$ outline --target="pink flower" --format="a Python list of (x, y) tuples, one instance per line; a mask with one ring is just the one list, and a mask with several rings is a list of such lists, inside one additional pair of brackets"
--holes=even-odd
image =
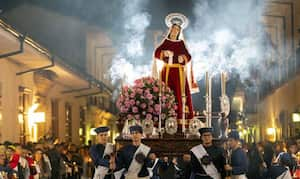
[[(159, 81), (151, 77), (145, 77), (135, 80), (135, 81), (133, 86), (122, 86), (122, 92), (116, 102), (116, 106), (124, 116), (133, 118), (138, 119), (152, 119), (156, 121), (158, 120), (157, 114), (158, 116), (162, 106), (162, 115), (164, 119), (170, 116), (175, 116), (175, 109), (177, 109), (175, 98), (172, 91), (170, 89), (165, 83), (162, 83), (162, 88), (164, 92), (162, 98), (162, 104), (157, 104), (159, 96), (158, 97), (159, 87)], [(134, 114), (128, 115), (129, 112)]]
[(146, 98), (150, 100), (153, 98), (153, 95), (149, 93), (149, 94), (146, 95)]
[(134, 93), (136, 92), (132, 92), (130, 95), (131, 98), (134, 98), (136, 94)]
[(138, 115), (135, 115), (135, 119), (137, 120), (140, 119), (140, 115), (136, 114)]
[(130, 102), (131, 101), (127, 100), (125, 102), (125, 107), (129, 108), (130, 106)]
[(129, 87), (127, 86), (123, 86), (122, 90), (124, 91), (128, 91)]
[(135, 84), (142, 83), (142, 79), (138, 79), (134, 81)]
[(142, 103), (141, 106), (142, 109), (144, 109), (148, 106), (144, 103)]
[(146, 98), (148, 99), (152, 99), (153, 97), (153, 95), (149, 93), (150, 94), (147, 94)]
[(152, 115), (148, 113), (146, 116), (146, 119), (150, 119), (151, 120), (152, 119)]
[(123, 94), (125, 94), (123, 95), (127, 97), (129, 95), (127, 91), (126, 90)]
[(142, 81), (138, 81), (135, 85), (137, 87), (142, 88), (144, 85)]
[(153, 113), (153, 108), (151, 107), (149, 108), (148, 109), (147, 111), (150, 113)]
[(136, 93), (141, 95), (143, 92), (143, 90), (139, 88), (137, 88), (136, 91)]
[(154, 82), (154, 79), (152, 78), (148, 78), (147, 82), (151, 84), (152, 83)]
[(150, 89), (146, 89), (145, 91), (145, 95), (151, 94), (150, 93)]
[(127, 117), (127, 119), (132, 119), (134, 117), (130, 114), (128, 114)]
[(134, 113), (138, 113), (138, 109), (135, 105), (133, 108), (132, 106), (132, 112)]
[(155, 92), (159, 92), (159, 88), (155, 86), (154, 88), (153, 86), (153, 91)]
[(124, 113), (128, 112), (128, 108), (124, 107), (126, 106), (121, 106), (120, 111), (122, 112), (120, 113)]
[(174, 110), (177, 110), (178, 108), (178, 106), (176, 104), (174, 107)]
[(171, 103), (166, 103), (166, 107), (169, 108), (170, 104)]
[(131, 99), (130, 102), (131, 105), (134, 105), (135, 104), (135, 100)]
[(154, 103), (153, 99), (152, 101), (151, 99), (148, 103), (149, 105), (153, 105)]

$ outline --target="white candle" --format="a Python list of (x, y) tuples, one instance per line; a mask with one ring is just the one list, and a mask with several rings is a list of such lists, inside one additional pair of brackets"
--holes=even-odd
[(209, 88), (208, 85), (209, 87), (209, 82), (208, 77), (209, 79), (208, 74), (208, 73), (207, 71), (205, 76), (206, 88), (206, 96), (208, 96), (208, 92)]

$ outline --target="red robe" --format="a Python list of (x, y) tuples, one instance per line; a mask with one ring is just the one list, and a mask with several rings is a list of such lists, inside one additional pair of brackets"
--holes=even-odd
[[(155, 53), (155, 58), (162, 60), (166, 63), (168, 63), (168, 57), (166, 57), (162, 59), (160, 59), (162, 50), (168, 50), (173, 52), (174, 53), (173, 60), (173, 64), (181, 64), (178, 61), (178, 56), (183, 55), (187, 56), (187, 62), (191, 61), (191, 56), (187, 50), (183, 41), (181, 40), (176, 41), (172, 41), (168, 39), (165, 39), (162, 44), (158, 47), (156, 48)], [(168, 76), (168, 84), (167, 84), (174, 93), (178, 106), (176, 113), (177, 111), (177, 117), (178, 119), (182, 119), (182, 113), (183, 115), (182, 106), (182, 100), (180, 84), (180, 79), (179, 68), (170, 68)], [(188, 112), (186, 118), (188, 119), (192, 119), (193, 117), (193, 109), (191, 95), (189, 86), (186, 74), (185, 77), (185, 90), (186, 102), (186, 106), (188, 106)], [(162, 81), (166, 83), (166, 67), (164, 66), (162, 70)], [(184, 62), (180, 65), (185, 65)]]

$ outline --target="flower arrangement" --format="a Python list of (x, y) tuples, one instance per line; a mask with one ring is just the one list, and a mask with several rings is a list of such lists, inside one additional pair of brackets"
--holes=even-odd
[[(144, 78), (137, 79), (132, 86), (123, 86), (120, 94), (117, 100), (116, 105), (120, 112), (121, 120), (132, 119), (139, 120), (150, 119), (157, 123), (159, 115), (161, 109), (161, 117), (163, 120), (169, 117), (177, 115), (175, 111), (177, 107), (175, 101), (175, 97), (173, 93), (168, 86), (164, 83), (158, 80), (151, 77), (142, 77)], [(161, 101), (158, 99), (161, 95)]]

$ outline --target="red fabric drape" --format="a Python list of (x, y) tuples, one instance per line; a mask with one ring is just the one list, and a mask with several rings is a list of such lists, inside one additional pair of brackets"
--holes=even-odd
[[(185, 65), (185, 62), (181, 63), (178, 62), (178, 56), (183, 55), (187, 56), (187, 62), (191, 61), (191, 56), (186, 48), (184, 43), (182, 40), (176, 41), (172, 41), (168, 39), (165, 39), (162, 44), (158, 47), (156, 48), (155, 53), (155, 58), (162, 60), (166, 63), (168, 63), (168, 58), (164, 58), (160, 59), (162, 50), (168, 50), (173, 52), (174, 53), (173, 60), (173, 64), (178, 64)], [(168, 76), (168, 84), (167, 84), (174, 93), (178, 106), (176, 113), (177, 111), (177, 117), (178, 119), (182, 119), (183, 112), (182, 109), (182, 98), (181, 94), (180, 81), (179, 68), (170, 68)], [(192, 100), (189, 86), (188, 81), (186, 76), (185, 81), (185, 88), (186, 104), (188, 107), (188, 112), (186, 118), (189, 119), (193, 118), (193, 111)], [(162, 71), (162, 81), (166, 83), (166, 67), (164, 67)]]

